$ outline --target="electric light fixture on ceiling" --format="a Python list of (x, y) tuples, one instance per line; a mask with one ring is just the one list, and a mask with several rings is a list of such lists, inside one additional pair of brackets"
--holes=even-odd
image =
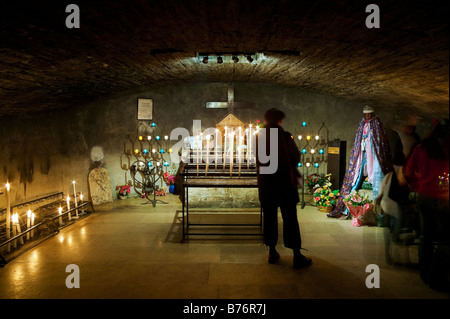
[(222, 52), (220, 53), (204, 52), (202, 53), (196, 53), (196, 58), (199, 63), (204, 64), (212, 64), (216, 63), (221, 64), (235, 64), (237, 63), (252, 64), (264, 61), (266, 59), (262, 53), (234, 53), (236, 52), (224, 53)]

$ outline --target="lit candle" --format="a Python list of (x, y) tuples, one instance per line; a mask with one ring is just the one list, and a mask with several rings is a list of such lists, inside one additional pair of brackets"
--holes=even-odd
[[(35, 215), (32, 211), (31, 216), (31, 227), (35, 226), (34, 225)], [(34, 230), (35, 229), (31, 230), (31, 238), (35, 237), (34, 236)]]
[(239, 134), (237, 143), (238, 147), (238, 153), (239, 171), (239, 175), (240, 177), (241, 169), (241, 159), (242, 141), (242, 129), (243, 128), (239, 127)]
[[(66, 199), (67, 203), (67, 210), (70, 211), (70, 196), (68, 195)], [(68, 215), (68, 219), (71, 220), (71, 214), (69, 211)]]
[[(17, 212), (15, 213), (16, 217), (16, 223), (17, 235), (20, 235), (21, 233), (21, 229), (19, 220), (19, 216)], [(24, 243), (23, 237), (22, 235), (19, 239), (20, 244), (23, 245)]]
[(251, 160), (252, 152), (252, 124), (249, 124), (249, 140), (248, 145), (249, 143), (247, 153), (249, 154), (248, 159), (248, 164)]
[[(7, 202), (6, 215), (6, 239), (9, 239), (11, 234), (11, 207), (10, 202), (11, 204), (10, 197), (10, 185), (8, 181), (6, 184), (7, 195), (6, 198)], [(8, 243), (7, 248), (8, 253), (10, 250), (10, 246)]]
[[(18, 219), (18, 217), (16, 213), (13, 213), (11, 218), (12, 224), (12, 228), (13, 238), (17, 235), (16, 228), (16, 222)], [(17, 247), (17, 243), (15, 239), (13, 242), (14, 249), (15, 248)]]
[[(76, 183), (74, 179), (73, 181), (72, 184), (73, 182), (74, 198), (74, 204), (75, 208), (77, 208), (78, 207), (77, 202), (77, 195), (75, 185)], [(76, 217), (74, 218), (78, 218), (78, 209), (76, 209), (76, 211)]]
[(204, 134), (200, 133), (200, 161), (202, 164), (203, 160), (203, 135)]
[(230, 140), (229, 142), (230, 146), (230, 176), (231, 176), (233, 168), (233, 164), (234, 148), (234, 132), (233, 132), (229, 134)]
[(249, 143), (249, 129), (247, 129), (249, 128), (245, 129), (245, 135), (247, 138), (247, 142), (246, 153), (245, 157), (247, 162), (247, 168), (249, 168), (249, 147), (248, 149)]
[[(31, 212), (32, 214), (31, 210), (28, 210), (27, 213), (27, 231), (30, 228), (31, 224)], [(26, 237), (27, 240), (31, 239), (30, 238), (30, 232), (27, 232)]]
[(224, 145), (223, 146), (223, 167), (225, 170), (226, 154), (226, 146), (227, 132), (227, 128), (225, 125)]
[(58, 209), (59, 215), (60, 216), (59, 219), (59, 225), (62, 225), (62, 209), (61, 205)]
[(196, 145), (197, 153), (197, 168), (200, 160), (200, 154), (199, 150), (200, 148), (199, 143), (200, 145), (199, 138), (200, 140), (200, 135), (198, 135), (196, 139), (197, 141)]
[(215, 137), (215, 168), (217, 169), (218, 153), (218, 131), (219, 131), (216, 127), (215, 134), (216, 132)]
[(207, 136), (206, 137), (207, 142), (206, 149), (206, 166), (205, 175), (206, 177), (207, 173), (209, 162), (209, 147), (210, 135), (209, 135)]
[[(256, 142), (257, 135), (259, 132), (259, 126), (257, 126), (255, 131), (253, 135), (255, 135), (255, 140)], [(251, 161), (255, 160), (256, 163), (256, 155), (255, 153), (254, 155), (252, 150), (251, 157)]]
[(196, 151), (197, 149), (196, 164), (197, 164), (196, 167), (197, 177), (199, 173), (199, 134), (196, 138)]

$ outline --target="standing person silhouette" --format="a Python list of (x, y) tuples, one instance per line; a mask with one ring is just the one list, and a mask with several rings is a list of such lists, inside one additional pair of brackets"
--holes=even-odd
[[(285, 114), (277, 109), (273, 108), (266, 111), (264, 118), (264, 129), (260, 130), (257, 146), (257, 160), (258, 182), (259, 199), (263, 210), (264, 222), (264, 242), (269, 248), (268, 263), (275, 263), (281, 258), (276, 249), (278, 238), (278, 207), (280, 208), (283, 221), (283, 239), (285, 247), (289, 248), (293, 250), (293, 268), (301, 268), (311, 265), (312, 260), (301, 254), (302, 244), (300, 230), (297, 217), (297, 208), (296, 206), (299, 201), (298, 186), (296, 182), (299, 175), (297, 168), (297, 164), (300, 159), (300, 153), (293, 140), (292, 135), (281, 127)], [(277, 161), (276, 171), (272, 173), (263, 173), (264, 168), (275, 163), (263, 163), (262, 158), (259, 152), (264, 145), (266, 151), (275, 151), (276, 155), (270, 154), (270, 161)]]
[(449, 211), (449, 183), (448, 179), (449, 169), (449, 123), (448, 119), (436, 122), (431, 135), (419, 143), (413, 150), (404, 168), (404, 175), (411, 189), (415, 194), (420, 220), (419, 267), (421, 279), (435, 289), (448, 292), (450, 287), (449, 276), (449, 267), (450, 263), (449, 252), (449, 236), (450, 232)]

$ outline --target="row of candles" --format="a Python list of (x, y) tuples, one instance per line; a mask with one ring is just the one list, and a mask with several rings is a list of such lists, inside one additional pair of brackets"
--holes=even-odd
[[(7, 240), (11, 238), (11, 230), (13, 238), (21, 234), (22, 231), (19, 219), (19, 214), (15, 211), (11, 216), (11, 186), (8, 181), (5, 186), (6, 186), (6, 196), (7, 200), (6, 215), (6, 238)], [(26, 224), (27, 230), (34, 227), (35, 217), (35, 213), (28, 209), (27, 214), (27, 222)], [(83, 205), (83, 194), (80, 193), (79, 198), (80, 202), (79, 204), (77, 200), (76, 186), (76, 182), (72, 181), (74, 193), (74, 208), (77, 208), (78, 204)], [(59, 219), (59, 223), (60, 227), (63, 224), (62, 217), (63, 210), (61, 206), (58, 209)], [(26, 240), (29, 240), (34, 237), (34, 229), (33, 229), (26, 233)], [(66, 198), (67, 206), (67, 211), (71, 210), (70, 201), (70, 197), (69, 194)], [(78, 209), (75, 209), (75, 216), (73, 218), (69, 211), (67, 219), (78, 218)], [(22, 246), (24, 243), (22, 235), (18, 240)], [(17, 242), (15, 239), (13, 243), (14, 248), (18, 247), (17, 246)], [(8, 244), (7, 250), (10, 251), (10, 247)], [(83, 214), (84, 210), (85, 209), (81, 208)]]
[[(234, 154), (235, 141), (236, 139), (236, 163), (238, 163), (238, 168), (239, 176), (241, 173), (241, 166), (245, 159), (247, 163), (247, 168), (249, 168), (251, 162), (255, 159), (252, 153), (252, 148), (254, 137), (259, 132), (259, 126), (257, 126), (255, 130), (250, 123), (249, 127), (244, 130), (239, 126), (236, 133), (232, 128), (229, 133), (227, 125), (224, 128), (225, 137), (223, 147), (223, 158), (219, 153), (219, 129), (215, 129), (215, 134), (214, 141), (211, 146), (211, 137), (214, 134), (209, 134), (204, 137), (202, 132), (194, 138), (195, 139), (197, 151), (196, 150), (197, 175), (199, 171), (199, 165), (203, 160), (203, 140), (206, 140), (206, 156), (205, 160), (206, 164), (205, 176), (207, 173), (210, 162), (210, 151), (213, 145), (214, 149), (213, 156), (216, 169), (220, 159), (223, 164), (223, 169), (225, 169), (227, 158), (230, 165), (230, 174), (232, 173), (235, 153)], [(247, 145), (244, 145), (245, 136), (247, 139)], [(228, 146), (228, 155), (226, 152)]]
[[(239, 126), (237, 135), (234, 131), (227, 133), (228, 129), (225, 125), (225, 137), (223, 149), (224, 150), (223, 157), (223, 168), (225, 169), (227, 158), (230, 165), (230, 173), (232, 173), (234, 157), (234, 143), (236, 138), (236, 162), (239, 164), (238, 169), (241, 174), (241, 165), (245, 157), (248, 167), (253, 160), (254, 162), (254, 156), (252, 153), (252, 142), (254, 142), (254, 138), (253, 136), (257, 134), (259, 130), (259, 125), (252, 132), (252, 125), (250, 124), (248, 128), (243, 131)], [(201, 133), (196, 137), (197, 147), (196, 157), (197, 169), (197, 174), (199, 170), (199, 165), (203, 160), (203, 134)], [(208, 166), (210, 162), (210, 145), (211, 135), (206, 135), (206, 170), (205, 174), (207, 174)], [(216, 129), (214, 156), (216, 168), (217, 168), (218, 159), (218, 136), (219, 130)], [(313, 140), (311, 134), (304, 137), (302, 135), (298, 135), (298, 141), (305, 140), (308, 142)], [(308, 161), (305, 164), (306, 167), (314, 166), (315, 168), (319, 168), (319, 159), (316, 162), (312, 163)], [(316, 148), (310, 148), (309, 152), (313, 157), (316, 153)], [(247, 138), (246, 152), (245, 153), (243, 144), (244, 138), (245, 135)], [(318, 154), (323, 155), (325, 149), (321, 148), (317, 150)], [(319, 144), (320, 135), (313, 136), (315, 141)], [(306, 147), (301, 149), (302, 155), (306, 155), (307, 151)], [(229, 150), (228, 155), (226, 153), (227, 145)], [(302, 167), (302, 163), (298, 163), (298, 167)], [(323, 140), (321, 144), (325, 144)]]
[[(164, 154), (165, 152), (172, 153), (172, 149), (165, 150), (164, 148), (161, 148), (157, 150), (156, 148), (152, 148), (151, 150), (143, 147), (140, 148), (142, 149), (136, 148), (132, 151), (138, 156), (140, 152), (141, 153), (145, 156), (151, 152), (152, 154), (159, 153)], [(141, 142), (145, 141), (145, 140), (144, 136), (140, 135), (137, 139)], [(157, 134), (155, 138), (156, 141), (160, 141), (161, 137)], [(125, 150), (125, 154), (130, 155), (131, 155), (131, 152), (129, 149)], [(147, 137), (147, 141), (151, 141), (153, 136), (149, 135)], [(165, 137), (164, 135), (164, 139), (166, 142), (169, 138), (170, 137), (166, 135)]]

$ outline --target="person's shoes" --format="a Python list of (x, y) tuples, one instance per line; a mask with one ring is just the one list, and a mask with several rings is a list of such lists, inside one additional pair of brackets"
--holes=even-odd
[(271, 264), (275, 264), (280, 258), (280, 256), (278, 252), (274, 252), (276, 253), (269, 253), (268, 258), (268, 263)]
[(312, 259), (304, 256), (305, 255), (295, 255), (293, 261), (293, 265), (294, 269), (297, 269), (307, 267), (311, 265), (312, 263)]

